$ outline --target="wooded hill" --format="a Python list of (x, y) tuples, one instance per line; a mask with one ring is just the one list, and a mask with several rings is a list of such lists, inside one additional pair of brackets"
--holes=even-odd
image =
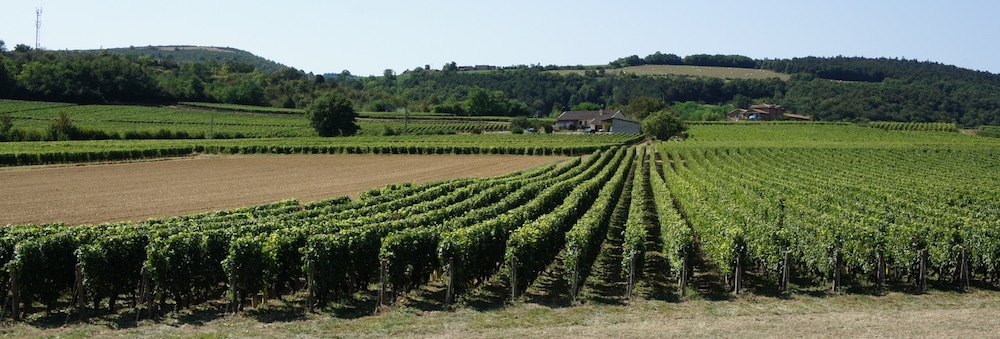
[[(636, 99), (660, 101), (671, 105), (688, 102), (739, 107), (754, 103), (774, 103), (786, 107), (790, 112), (810, 116), (819, 121), (874, 121), (953, 122), (961, 126), (1000, 125), (1000, 75), (931, 62), (890, 58), (814, 57), (760, 61), (737, 55), (695, 55), (684, 57), (657, 52), (644, 58), (629, 56), (602, 66), (511, 66), (492, 71), (462, 72), (448, 64), (438, 71), (419, 68), (397, 75), (391, 71), (380, 77), (354, 77), (347, 72), (325, 77), (286, 67), (274, 71), (239, 60), (179, 62), (166, 56), (186, 50), (179, 46), (174, 51), (156, 48), (156, 54), (144, 57), (136, 54), (47, 52), (32, 50), (0, 53), (0, 98), (102, 103), (111, 102), (152, 104), (182, 101), (205, 101), (281, 107), (304, 107), (322, 92), (333, 90), (342, 92), (363, 111), (389, 111), (401, 109), (462, 114), (547, 116), (586, 102), (609, 109), (626, 109)], [(787, 78), (723, 78), (707, 76), (675, 75), (648, 76), (621, 71), (617, 68), (642, 65), (682, 65), (763, 69), (791, 75)], [(493, 103), (470, 108), (471, 97)], [(583, 74), (551, 72), (551, 70), (583, 69)]]
[(287, 66), (243, 50), (227, 47), (194, 46), (186, 45), (172, 45), (168, 46), (151, 46), (87, 50), (69, 51), (67, 52), (97, 53), (106, 52), (114, 54), (131, 55), (138, 57), (148, 57), (156, 60), (167, 61), (173, 61), (178, 63), (201, 62), (213, 61), (222, 64), (229, 61), (246, 63), (263, 72), (268, 73), (277, 71)]

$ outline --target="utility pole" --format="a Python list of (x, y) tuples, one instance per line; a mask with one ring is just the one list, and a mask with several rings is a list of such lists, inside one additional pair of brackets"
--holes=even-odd
[(37, 51), (40, 47), (40, 38), (41, 20), (40, 18), (42, 13), (42, 9), (43, 8), (40, 7), (36, 8), (36, 35), (35, 48)]

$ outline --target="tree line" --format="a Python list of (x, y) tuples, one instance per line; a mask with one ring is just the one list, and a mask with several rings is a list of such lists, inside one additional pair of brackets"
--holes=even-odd
[[(741, 107), (754, 103), (774, 103), (786, 107), (789, 111), (824, 121), (881, 121), (954, 122), (961, 126), (1000, 125), (1000, 75), (923, 61), (882, 58), (877, 59), (845, 57), (756, 60), (740, 55), (692, 55), (684, 57), (657, 52), (642, 58), (634, 55), (616, 60), (605, 66), (587, 68), (584, 74), (561, 74), (550, 71), (557, 66), (519, 65), (486, 72), (460, 72), (450, 63), (438, 70), (420, 68), (400, 74), (388, 68), (382, 76), (356, 77), (346, 70), (338, 74), (316, 75), (289, 67), (266, 73), (243, 61), (212, 61), (179, 63), (171, 59), (155, 59), (148, 56), (35, 50), (19, 44), (12, 52), (0, 45), (0, 98), (91, 103), (120, 103), (161, 104), (182, 101), (205, 101), (303, 109), (326, 92), (337, 92), (347, 98), (359, 111), (395, 111), (434, 112), (470, 115), (488, 115), (548, 117), (585, 103), (608, 110), (632, 108), (630, 102), (642, 97), (667, 105), (692, 102), (705, 105)], [(647, 76), (608, 70), (644, 64), (667, 64), (758, 68), (793, 74), (789, 79), (728, 79), (682, 76)], [(699, 117), (723, 118), (718, 112)]]

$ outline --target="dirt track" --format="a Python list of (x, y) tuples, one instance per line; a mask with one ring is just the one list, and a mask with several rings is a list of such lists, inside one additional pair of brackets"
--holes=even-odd
[(420, 183), (451, 178), (496, 176), (566, 159), (561, 157), (444, 155), (314, 155), (310, 156), (262, 156), (216, 157), (130, 163), (58, 167), (14, 168), (0, 169), (0, 225), (59, 222), (74, 225), (129, 220), (136, 221), (156, 217), (173, 216), (262, 204), (292, 198), (305, 202), (346, 195), (356, 198), (359, 192), (391, 183), (408, 182)]

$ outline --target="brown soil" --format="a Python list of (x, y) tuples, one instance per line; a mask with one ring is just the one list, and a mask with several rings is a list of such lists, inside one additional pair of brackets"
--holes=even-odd
[(256, 205), (294, 198), (303, 203), (346, 195), (356, 198), (360, 192), (391, 183), (409, 182), (420, 183), (453, 178), (495, 176), (567, 159), (562, 157), (515, 156), (441, 155), (314, 155), (310, 156), (249, 156), (207, 157), (148, 162), (52, 167), (13, 168), (0, 171), (0, 225), (63, 222), (69, 225), (92, 224), (115, 221), (134, 221), (157, 217), (175, 216)]

